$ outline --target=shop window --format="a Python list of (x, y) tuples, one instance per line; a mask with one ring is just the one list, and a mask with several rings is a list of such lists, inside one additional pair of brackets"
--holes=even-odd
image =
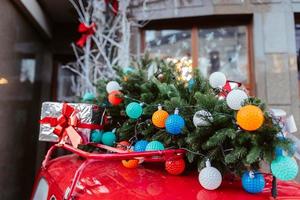
[(187, 57), (190, 58), (191, 54), (191, 31), (189, 30), (149, 30), (145, 32), (146, 47), (145, 50), (149, 53), (151, 57), (172, 58), (174, 58), (179, 59), (183, 57)]
[(254, 92), (251, 67), (251, 42), (250, 21), (244, 20), (241, 23), (227, 24), (222, 21), (222, 24), (218, 26), (217, 24), (213, 23), (213, 20), (206, 20), (210, 23), (197, 25), (198, 21), (196, 20), (189, 21), (186, 23), (181, 20), (178, 26), (184, 25), (182, 29), (176, 27), (174, 28), (169, 28), (176, 26), (176, 23), (158, 22), (156, 27), (155, 22), (141, 31), (142, 37), (142, 51), (147, 52), (153, 57), (170, 58), (179, 60), (183, 59), (191, 61), (193, 67), (198, 67), (204, 76), (207, 77), (212, 73), (216, 71), (222, 71), (227, 77), (230, 80), (243, 83), (252, 95)]
[(199, 58), (198, 63), (200, 70), (205, 77), (207, 77), (212, 73), (218, 71), (223, 72), (229, 80), (240, 82), (248, 85), (250, 81), (249, 78), (249, 71), (248, 60), (249, 60), (247, 51), (248, 49), (247, 30), (246, 26), (236, 26), (234, 27), (225, 27), (206, 29), (199, 29), (198, 33), (199, 37), (199, 43), (198, 41), (199, 51)]

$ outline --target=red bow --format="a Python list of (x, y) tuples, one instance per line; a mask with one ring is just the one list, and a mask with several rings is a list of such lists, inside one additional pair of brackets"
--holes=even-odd
[(223, 87), (221, 92), (219, 94), (220, 97), (226, 97), (229, 92), (233, 90), (231, 89), (237, 88), (235, 87), (240, 87), (242, 84), (238, 82), (228, 80), (227, 82), (226, 80), (226, 83)]
[(60, 142), (65, 142), (67, 138), (69, 138), (72, 144), (76, 149), (78, 145), (82, 143), (82, 138), (79, 133), (74, 129), (77, 128), (99, 129), (103, 128), (100, 126), (102, 125), (89, 124), (85, 124), (80, 122), (77, 116), (76, 117), (77, 112), (74, 108), (66, 103), (64, 103), (62, 109), (62, 114), (58, 117), (57, 118), (53, 117), (46, 117), (41, 120), (40, 121), (41, 124), (50, 124), (51, 127), (55, 127), (54, 128), (53, 134), (54, 133), (60, 138)]
[(110, 3), (112, 6), (112, 10), (115, 16), (116, 15), (117, 15), (119, 8), (119, 4), (118, 0), (105, 0), (106, 5), (107, 4)]
[(89, 36), (93, 35), (95, 33), (95, 29), (96, 25), (97, 24), (93, 23), (89, 26), (85, 25), (87, 24), (81, 23), (80, 23), (78, 28), (78, 32), (82, 34), (81, 38), (75, 43), (80, 47), (81, 47), (82, 49), (85, 44)]

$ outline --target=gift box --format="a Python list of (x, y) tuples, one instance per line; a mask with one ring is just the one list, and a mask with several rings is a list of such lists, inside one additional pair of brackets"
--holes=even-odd
[(65, 142), (72, 143), (74, 147), (80, 144), (85, 144), (89, 142), (90, 136), (91, 131), (97, 129), (102, 129), (102, 124), (104, 117), (104, 109), (98, 106), (93, 104), (79, 103), (70, 103), (48, 102), (43, 102), (41, 110), (39, 141), (55, 142), (59, 142), (63, 140)]

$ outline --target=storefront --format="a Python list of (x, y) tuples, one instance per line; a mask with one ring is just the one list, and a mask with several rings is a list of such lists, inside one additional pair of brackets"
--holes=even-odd
[(137, 19), (144, 22), (145, 26), (139, 30), (137, 37), (140, 42), (137, 49), (142, 53), (147, 52), (154, 56), (168, 57), (179, 59), (186, 57), (192, 61), (192, 67), (198, 67), (205, 77), (215, 71), (222, 71), (232, 80), (241, 82), (254, 94), (262, 98), (273, 108), (281, 108), (294, 115), (299, 125), (299, 103), (297, 57), (296, 48), (299, 44), (296, 40), (298, 32), (297, 19), (294, 14), (300, 11), (300, 1), (288, 1), (272, 0), (262, 1), (225, 0), (203, 1), (199, 0), (189, 1), (158, 1), (153, 0), (142, 3), (134, 1), (132, 11)]

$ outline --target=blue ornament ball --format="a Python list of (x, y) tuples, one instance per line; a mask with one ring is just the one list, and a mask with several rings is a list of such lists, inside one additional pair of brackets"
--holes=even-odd
[(137, 119), (142, 115), (143, 111), (142, 107), (139, 103), (133, 102), (129, 104), (128, 104), (126, 108), (126, 112), (127, 116), (131, 118), (132, 119)]
[(102, 139), (102, 132), (98, 130), (93, 130), (91, 133), (91, 141), (95, 143), (100, 143)]
[(105, 145), (109, 146), (113, 146), (116, 140), (116, 136), (114, 132), (105, 132), (104, 134), (103, 132), (102, 139), (102, 143)]
[(275, 150), (275, 156), (277, 157), (278, 156), (282, 156), (283, 154), (283, 149), (279, 147), (276, 147)]
[[(254, 173), (250, 175), (251, 172), (249, 172), (247, 171), (243, 173), (242, 178), (242, 185), (245, 191), (249, 192), (250, 193), (261, 193), (265, 186), (265, 181), (264, 177), (261, 173), (257, 172), (252, 172)], [(251, 176), (252, 175), (254, 176)]]
[(184, 119), (179, 115), (177, 114), (172, 114), (174, 115), (170, 115), (166, 120), (165, 124), (166, 130), (169, 134), (173, 135), (177, 135), (180, 134), (185, 125)]
[(271, 170), (273, 175), (277, 178), (281, 180), (286, 181), (292, 180), (297, 176), (298, 172), (298, 166), (296, 160), (290, 157), (286, 156), (278, 156), (272, 161), (271, 166)]
[(152, 141), (148, 143), (145, 150), (147, 151), (151, 151), (164, 150), (164, 146), (161, 142), (157, 141)]
[(95, 96), (93, 93), (87, 92), (86, 92), (83, 97), (83, 101), (94, 101), (96, 97)]
[(134, 151), (137, 152), (142, 152), (146, 150), (146, 146), (148, 145), (148, 141), (144, 140), (139, 140), (139, 142), (138, 140), (134, 146)]

